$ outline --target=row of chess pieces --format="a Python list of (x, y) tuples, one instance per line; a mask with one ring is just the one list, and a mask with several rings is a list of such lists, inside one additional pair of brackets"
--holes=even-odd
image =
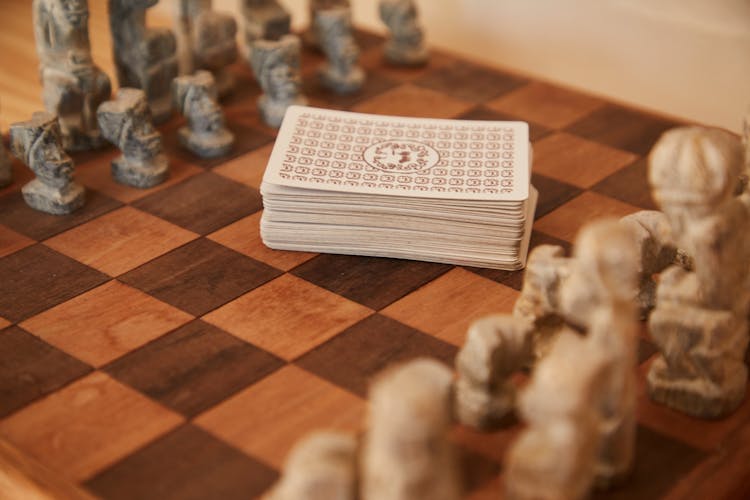
[[(263, 500), (381, 500), (458, 500), (462, 495), (461, 472), (449, 435), (454, 422), (485, 432), (514, 424), (513, 414), (526, 425), (504, 454), (503, 498), (522, 500), (584, 499), (595, 489), (614, 489), (626, 483), (636, 460), (636, 415), (639, 320), (645, 320), (650, 337), (658, 348), (647, 373), (646, 386), (651, 400), (697, 418), (724, 418), (736, 410), (745, 398), (748, 372), (744, 357), (748, 346), (748, 314), (750, 310), (750, 193), (747, 188), (747, 174), (750, 170), (750, 123), (746, 119), (744, 148), (738, 137), (722, 130), (699, 127), (680, 127), (664, 133), (650, 153), (648, 175), (653, 197), (661, 210), (642, 211), (620, 219), (599, 219), (584, 226), (577, 236), (571, 257), (560, 246), (540, 245), (530, 255), (521, 292), (512, 313), (483, 317), (472, 324), (452, 370), (436, 360), (420, 359), (393, 366), (376, 376), (369, 388), (368, 415), (361, 435), (321, 430), (301, 440), (288, 455), (282, 476)], [(524, 370), (531, 370), (524, 384)]]
[[(227, 129), (219, 99), (232, 91), (235, 83), (229, 68), (238, 58), (237, 22), (233, 16), (212, 10), (212, 0), (176, 0), (176, 30), (146, 27), (146, 10), (159, 1), (109, 0), (109, 15), (119, 90), (113, 98), (110, 78), (93, 62), (88, 31), (89, 6), (86, 0), (34, 0), (32, 6), (36, 46), (39, 57), (45, 112), (34, 113), (29, 121), (13, 124), (10, 130), (10, 151), (33, 171), (36, 178), (21, 189), (25, 202), (36, 210), (58, 215), (71, 213), (85, 204), (85, 188), (73, 181), (74, 163), (66, 152), (96, 149), (109, 142), (121, 149), (123, 154), (112, 162), (112, 175), (116, 182), (138, 188), (151, 188), (169, 177), (168, 160), (163, 152), (160, 134), (153, 125), (169, 118), (176, 107), (187, 119), (187, 126), (178, 129), (179, 143), (198, 157), (219, 157), (231, 152), (235, 136)], [(289, 106), (308, 102), (302, 94), (300, 73), (301, 41), (291, 30), (291, 15), (275, 0), (241, 0), (247, 59), (263, 92), (257, 103), (262, 117), (267, 124), (278, 129)], [(318, 73), (322, 85), (334, 92), (349, 93), (360, 91), (366, 75), (358, 63), (360, 51), (353, 35), (349, 0), (310, 0), (311, 26), (305, 34), (306, 42), (322, 51), (327, 59)], [(379, 0), (379, 14), (392, 33), (383, 51), (390, 64), (412, 66), (426, 64), (428, 56), (413, 0)], [(0, 187), (12, 183), (11, 162), (0, 140)]]

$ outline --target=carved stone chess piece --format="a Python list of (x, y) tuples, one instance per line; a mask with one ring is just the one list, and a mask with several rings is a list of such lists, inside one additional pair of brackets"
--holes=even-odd
[(318, 35), (318, 29), (316, 25), (317, 15), (318, 12), (325, 10), (340, 8), (351, 9), (351, 5), (350, 0), (309, 0), (309, 21), (310, 25), (303, 35), (303, 38), (306, 44), (314, 48), (320, 48), (320, 45)]
[(504, 420), (515, 408), (516, 389), (509, 377), (531, 362), (531, 324), (519, 318), (508, 315), (492, 315), (477, 320), (469, 328), (465, 342), (456, 358), (456, 368), (458, 375), (455, 387), (455, 406), (458, 420), (465, 425), (484, 430), (490, 430), (500, 427)]
[(246, 47), (251, 47), (255, 41), (260, 39), (273, 40), (278, 40), (282, 37), (291, 33), (291, 16), (287, 10), (275, 0), (241, 0), (241, 10), (244, 20), (244, 35)]
[(452, 371), (435, 360), (419, 359), (390, 369), (379, 376), (371, 387), (369, 398), (369, 424), (364, 439), (362, 457), (361, 498), (365, 500), (457, 500), (460, 496), (460, 482), (453, 449), (447, 436), (451, 423), (451, 397)]
[(234, 135), (226, 128), (223, 111), (218, 103), (217, 91), (213, 77), (209, 71), (198, 71), (194, 75), (177, 77), (173, 82), (173, 92), (175, 105), (188, 120), (188, 126), (180, 128), (178, 132), (180, 141), (182, 145), (198, 156), (205, 158), (219, 157), (228, 154), (231, 150), (234, 143)]
[(319, 76), (323, 85), (333, 91), (344, 94), (355, 92), (361, 89), (365, 81), (365, 74), (362, 68), (358, 65), (360, 52), (352, 33), (351, 18), (351, 10), (346, 8), (337, 8), (317, 11), (315, 25), (318, 32), (318, 40), (327, 60), (319, 72)]
[(13, 181), (12, 163), (10, 158), (7, 153), (2, 139), (0, 137), (0, 188), (10, 185)]
[(234, 77), (228, 67), (237, 60), (238, 50), (236, 41), (237, 23), (232, 15), (217, 12), (212, 9), (213, 0), (180, 0), (177, 5), (177, 34), (180, 74), (191, 74), (198, 70), (208, 70), (214, 75), (219, 95), (224, 96), (231, 92), (235, 83)]
[(159, 124), (171, 116), (171, 83), (178, 73), (178, 64), (176, 54), (176, 38), (170, 30), (161, 28), (147, 28), (145, 24), (146, 10), (157, 4), (159, 0), (109, 0), (109, 13), (113, 44), (114, 58), (120, 87), (142, 88), (146, 93), (154, 121)]
[(662, 273), (657, 290), (656, 306), (649, 319), (650, 333), (661, 352), (652, 364), (647, 378), (649, 394), (654, 400), (696, 417), (711, 418), (725, 416), (737, 408), (744, 398), (747, 379), (747, 368), (743, 360), (748, 344), (748, 312), (750, 304), (748, 263), (750, 259), (750, 243), (745, 234), (750, 226), (750, 195), (745, 191), (737, 196), (737, 187), (745, 168), (743, 148), (739, 140), (725, 131), (696, 127), (684, 127), (668, 131), (659, 140), (649, 155), (649, 179), (654, 197), (669, 221), (677, 245), (692, 257), (693, 271), (673, 265)]
[(295, 35), (286, 35), (277, 41), (259, 40), (254, 43), (251, 55), (251, 65), (255, 75), (264, 93), (258, 100), (258, 105), (264, 122), (270, 126), (276, 128), (280, 126), (287, 109), (291, 105), (307, 105), (307, 100), (301, 93), (300, 62), (300, 41)]
[(354, 436), (340, 433), (319, 431), (308, 436), (295, 445), (286, 461), (281, 479), (266, 496), (262, 500), (355, 500), (357, 480), (357, 442)]
[(386, 60), (395, 65), (410, 66), (424, 65), (429, 60), (429, 53), (424, 43), (424, 33), (418, 22), (418, 12), (414, 0), (380, 0), (379, 7), (380, 17), (389, 29), (391, 36), (385, 46), (384, 53)]
[(104, 142), (100, 135), (96, 121), (96, 110), (100, 103), (110, 98), (111, 90), (110, 79), (94, 64), (91, 54), (88, 27), (89, 10), (87, 0), (34, 0), (32, 5), (36, 46), (40, 61), (40, 74), (43, 87), (43, 98), (46, 111), (58, 116), (64, 149), (69, 150), (86, 150), (101, 146)]
[(112, 161), (111, 168), (113, 177), (117, 182), (139, 188), (148, 188), (160, 184), (168, 177), (168, 162), (162, 148), (161, 134), (154, 128), (145, 94), (141, 89), (122, 88), (117, 92), (115, 100), (102, 103), (97, 113), (100, 128), (105, 138), (124, 152), (121, 156)]
[(27, 204), (37, 210), (56, 215), (68, 214), (83, 206), (85, 199), (85, 189), (73, 181), (74, 166), (73, 162), (63, 149), (60, 127), (55, 116), (45, 112), (36, 112), (29, 121), (11, 125), (10, 134), (11, 152), (35, 172), (36, 178), (22, 188), (23, 197)]

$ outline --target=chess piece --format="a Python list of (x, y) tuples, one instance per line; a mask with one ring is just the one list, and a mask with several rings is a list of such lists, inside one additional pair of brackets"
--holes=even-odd
[(300, 41), (295, 35), (286, 35), (277, 41), (259, 40), (254, 43), (251, 54), (251, 65), (255, 75), (264, 93), (258, 100), (258, 105), (264, 122), (270, 126), (276, 128), (280, 127), (287, 109), (290, 105), (305, 105), (308, 101), (301, 93), (300, 64)]
[(518, 409), (527, 426), (508, 451), (505, 462), (505, 498), (512, 500), (532, 499), (536, 500), (581, 499), (586, 497), (594, 482), (596, 458), (600, 442), (598, 430), (598, 396), (601, 392), (600, 383), (604, 362), (590, 346), (586, 339), (566, 329), (553, 340), (547, 355), (539, 361), (528, 384), (519, 396)]
[(162, 149), (161, 135), (153, 126), (145, 93), (141, 89), (120, 88), (114, 100), (103, 103), (99, 108), (97, 114), (100, 127), (105, 138), (123, 151), (123, 155), (112, 161), (111, 168), (113, 177), (117, 182), (139, 188), (148, 188), (160, 184), (168, 177), (168, 161)]
[(209, 71), (198, 71), (194, 75), (177, 77), (173, 82), (173, 92), (175, 105), (188, 120), (188, 126), (180, 128), (178, 132), (181, 144), (199, 157), (206, 158), (213, 158), (228, 154), (231, 150), (234, 143), (234, 135), (226, 128), (223, 112), (217, 101), (218, 97), (214, 79)]
[(145, 90), (153, 118), (156, 123), (164, 122), (171, 114), (171, 83), (178, 73), (175, 36), (170, 30), (159, 28), (147, 28), (145, 24), (146, 10), (156, 4), (159, 0), (109, 0), (109, 15), (113, 42), (114, 60), (120, 87), (130, 87)]
[(325, 10), (340, 8), (351, 9), (351, 5), (350, 0), (309, 0), (309, 21), (310, 25), (303, 35), (304, 40), (306, 44), (313, 48), (320, 48), (320, 45), (318, 35), (318, 29), (316, 25), (317, 17), (318, 12)]
[(531, 325), (520, 319), (509, 315), (492, 315), (477, 320), (469, 328), (466, 340), (456, 358), (456, 370), (458, 374), (455, 389), (455, 406), (458, 420), (465, 425), (484, 430), (490, 430), (500, 427), (504, 418), (512, 412), (515, 406), (516, 389), (509, 377), (531, 362)]
[(37, 177), (22, 188), (23, 197), (27, 204), (37, 210), (56, 215), (68, 214), (83, 206), (85, 199), (84, 187), (73, 181), (74, 166), (73, 162), (63, 149), (60, 127), (55, 116), (45, 112), (33, 113), (31, 120), (11, 125), (10, 134), (11, 152), (29, 166)]
[(656, 306), (649, 319), (649, 332), (661, 351), (650, 367), (647, 378), (648, 390), (652, 399), (696, 417), (713, 418), (727, 415), (739, 406), (746, 392), (747, 370), (743, 359), (748, 346), (748, 312), (750, 305), (748, 266), (750, 259), (750, 243), (745, 235), (750, 223), (750, 196), (747, 192), (737, 195), (737, 186), (745, 167), (743, 149), (739, 140), (725, 131), (696, 127), (684, 127), (668, 131), (661, 137), (649, 155), (649, 179), (654, 197), (668, 220), (677, 245), (692, 257), (693, 271), (673, 266), (662, 272), (656, 293)]
[(246, 47), (251, 47), (256, 40), (264, 39), (269, 40), (278, 40), (282, 37), (291, 33), (291, 17), (288, 11), (275, 0), (241, 0), (241, 10), (244, 20), (244, 35)]
[(362, 500), (457, 500), (460, 495), (460, 484), (453, 450), (447, 436), (451, 422), (451, 397), (452, 373), (448, 368), (434, 360), (418, 359), (390, 369), (378, 377), (371, 387), (369, 398), (369, 415), (368, 426), (363, 445), (362, 458), (361, 496)]
[(379, 7), (380, 17), (389, 29), (391, 36), (385, 45), (384, 52), (386, 60), (395, 65), (410, 66), (417, 66), (424, 65), (429, 60), (429, 53), (424, 44), (424, 36), (422, 28), (418, 25), (418, 12), (414, 0), (380, 0)]
[(352, 436), (340, 433), (319, 431), (308, 436), (298, 443), (290, 453), (286, 461), (281, 479), (262, 500), (355, 500), (357, 479), (356, 469), (357, 457), (357, 440)]
[(209, 70), (213, 75), (216, 83), (219, 96), (223, 97), (230, 93), (234, 86), (235, 80), (233, 75), (228, 67), (237, 60), (238, 50), (236, 40), (237, 24), (233, 16), (212, 10), (213, 0), (180, 0), (177, 4), (177, 14), (176, 31), (178, 46), (179, 74), (191, 74), (198, 70)]
[(102, 146), (104, 142), (100, 135), (96, 121), (96, 110), (101, 102), (110, 98), (111, 84), (106, 74), (95, 65), (92, 59), (88, 27), (89, 10), (87, 0), (34, 0), (32, 5), (36, 46), (40, 61), (40, 74), (43, 87), (43, 99), (46, 111), (58, 117), (64, 149), (74, 151), (92, 149)]
[(365, 81), (365, 74), (363, 70), (358, 64), (360, 51), (352, 34), (351, 19), (351, 11), (347, 8), (336, 8), (332, 9), (320, 10), (316, 14), (316, 25), (318, 40), (327, 60), (319, 72), (321, 83), (327, 88), (341, 94), (353, 93), (361, 89)]
[(10, 185), (13, 181), (12, 163), (10, 158), (7, 153), (2, 138), (0, 138), (0, 188)]

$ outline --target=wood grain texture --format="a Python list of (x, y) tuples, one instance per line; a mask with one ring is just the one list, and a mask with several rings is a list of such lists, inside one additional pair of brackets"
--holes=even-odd
[(469, 110), (472, 106), (471, 102), (451, 97), (433, 90), (408, 84), (406, 84), (372, 98), (353, 107), (352, 111), (366, 113), (431, 118), (453, 118)]

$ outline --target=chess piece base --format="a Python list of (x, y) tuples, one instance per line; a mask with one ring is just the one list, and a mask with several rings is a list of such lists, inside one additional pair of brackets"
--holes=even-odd
[(271, 127), (275, 128), (279, 128), (282, 123), (288, 107), (292, 105), (307, 105), (307, 99), (301, 96), (293, 101), (281, 101), (283, 102), (273, 101), (264, 95), (259, 98), (258, 105), (264, 122)]
[(423, 46), (408, 48), (402, 47), (391, 43), (387, 43), (384, 50), (384, 55), (387, 62), (393, 65), (400, 66), (418, 67), (426, 64), (429, 60), (429, 52), (427, 48)]
[(353, 68), (352, 71), (345, 75), (335, 71), (329, 66), (325, 66), (319, 73), (319, 77), (322, 85), (331, 90), (340, 94), (349, 94), (359, 91), (363, 87), (365, 80), (365, 72), (360, 68)]
[(179, 140), (182, 146), (186, 148), (196, 155), (202, 158), (214, 158), (224, 156), (230, 152), (234, 143), (234, 135), (226, 129), (210, 134), (196, 134), (190, 131), (189, 127), (181, 127), (178, 132)]
[(128, 162), (123, 155), (112, 161), (111, 168), (112, 175), (115, 181), (122, 184), (142, 189), (153, 187), (165, 181), (169, 175), (167, 158), (163, 155), (159, 155), (147, 163), (139, 165)]
[(28, 205), (36, 210), (55, 215), (64, 215), (69, 214), (82, 207), (85, 201), (85, 190), (83, 186), (72, 182), (64, 191), (54, 189), (35, 179), (24, 186), (22, 189), (23, 198)]

